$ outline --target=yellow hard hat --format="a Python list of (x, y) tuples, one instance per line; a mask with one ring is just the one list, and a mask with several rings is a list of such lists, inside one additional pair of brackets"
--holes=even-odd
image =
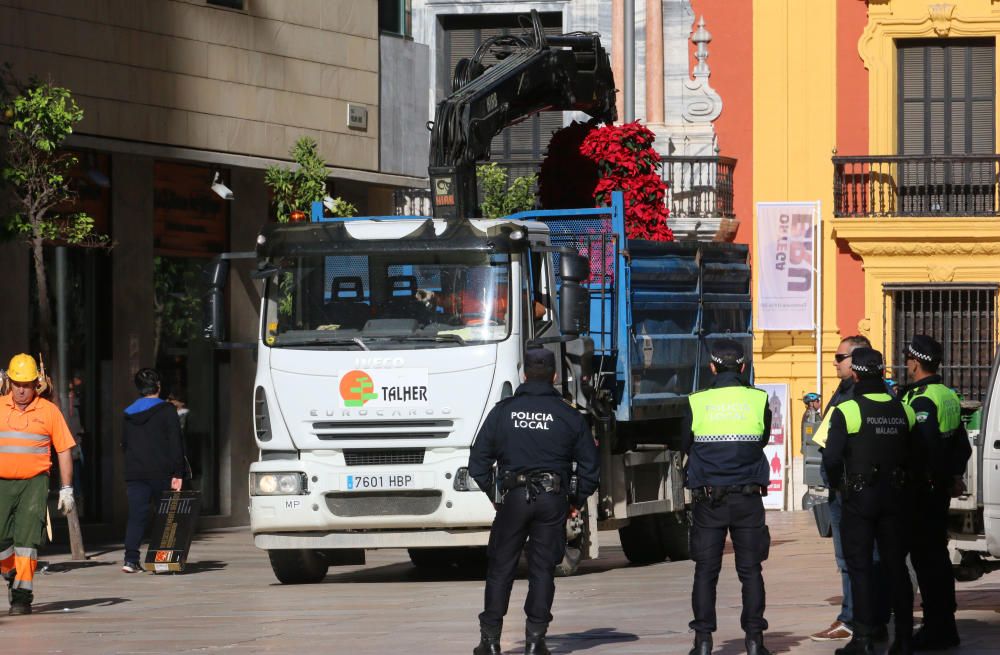
[(30, 355), (22, 353), (14, 356), (10, 361), (7, 371), (7, 375), (12, 381), (21, 383), (37, 381), (39, 376), (38, 368), (35, 359)]

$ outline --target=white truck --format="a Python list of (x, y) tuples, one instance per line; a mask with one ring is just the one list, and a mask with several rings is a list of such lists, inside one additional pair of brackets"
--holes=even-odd
[[(257, 277), (263, 280), (253, 411), (259, 458), (250, 468), (250, 519), (255, 545), (268, 551), (274, 573), (283, 584), (321, 581), (331, 564), (363, 562), (366, 549), (407, 548), (415, 565), (482, 560), (495, 510), (467, 473), (470, 448), (489, 409), (521, 384), (522, 353), (531, 342), (555, 351), (562, 396), (588, 418), (601, 449), (601, 483), (584, 512), (567, 523), (567, 555), (559, 570), (571, 574), (582, 557), (597, 555), (599, 529), (618, 529), (626, 556), (635, 563), (687, 557), (688, 543), (679, 425), (685, 399), (708, 379), (708, 346), (715, 337), (737, 338), (750, 353), (751, 297), (747, 247), (733, 244), (628, 242), (621, 193), (605, 208), (527, 212), (498, 220), (477, 219), (475, 162), (488, 156), (491, 139), (504, 127), (541, 110), (577, 110), (608, 122), (614, 119), (614, 84), (607, 55), (596, 35), (546, 36), (536, 13), (530, 34), (494, 37), (455, 69), (455, 92), (438, 106), (431, 138), (430, 178), (435, 217), (395, 216), (328, 220), (316, 202), (311, 223), (267, 224), (257, 239)], [(221, 341), (221, 297), (229, 262), (221, 256), (212, 275), (207, 336)], [(490, 50), (498, 57), (491, 67), (480, 56)]]

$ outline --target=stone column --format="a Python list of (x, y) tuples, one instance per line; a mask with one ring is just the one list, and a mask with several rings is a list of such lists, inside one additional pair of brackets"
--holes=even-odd
[(123, 455), (120, 447), (122, 432), (121, 411), (136, 398), (136, 392), (133, 379), (139, 368), (155, 365), (153, 300), (154, 296), (153, 269), (154, 246), (153, 161), (147, 157), (114, 153), (112, 157), (112, 234), (116, 244), (112, 252), (112, 387), (111, 412), (108, 418), (112, 425), (112, 443), (101, 444), (105, 453), (112, 454), (103, 470), (105, 507), (111, 507), (111, 516), (105, 516), (105, 521), (121, 525), (127, 517), (127, 503), (124, 484)]
[(646, 18), (645, 29), (646, 51), (645, 71), (646, 87), (646, 122), (651, 125), (662, 125), (664, 121), (664, 74), (662, 0), (646, 0)]
[[(245, 525), (249, 523), (247, 504), (249, 466), (258, 456), (251, 413), (256, 365), (253, 350), (237, 349), (230, 352), (230, 384), (228, 424), (220, 427), (219, 457), (221, 465), (219, 475), (221, 514), (228, 515), (225, 525)], [(260, 228), (267, 222), (269, 205), (263, 170), (235, 168), (230, 172), (234, 197), (231, 208), (229, 249), (234, 252), (253, 251)], [(250, 279), (249, 274), (255, 267), (255, 259), (232, 261), (227, 295), (229, 302), (229, 340), (241, 343), (255, 343), (258, 335), (259, 283)]]
[(624, 96), (623, 91), (624, 69), (624, 7), (623, 0), (612, 0), (612, 36), (611, 40), (612, 50), (611, 54), (612, 64), (612, 70), (618, 92), (616, 96), (616, 106), (619, 122), (623, 121), (624, 111)]

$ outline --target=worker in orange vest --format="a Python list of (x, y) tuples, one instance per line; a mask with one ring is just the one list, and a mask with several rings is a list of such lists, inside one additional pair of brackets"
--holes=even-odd
[(18, 354), (11, 359), (6, 374), (10, 382), (10, 392), (0, 398), (0, 573), (9, 585), (10, 615), (30, 614), (33, 600), (33, 582), (38, 550), (46, 522), (46, 509), (49, 486), (50, 446), (56, 449), (62, 485), (59, 495), (58, 508), (66, 515), (76, 507), (71, 483), (73, 468), (71, 452), (75, 442), (61, 413), (56, 405), (38, 396), (40, 374), (34, 358), (26, 354)]

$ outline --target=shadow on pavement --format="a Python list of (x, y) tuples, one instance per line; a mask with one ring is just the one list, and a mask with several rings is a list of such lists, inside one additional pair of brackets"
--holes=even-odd
[[(789, 632), (765, 632), (764, 639), (765, 646), (774, 653), (795, 652), (797, 646), (809, 638), (805, 635), (796, 635)], [(742, 655), (746, 652), (744, 638), (728, 640), (712, 651), (716, 655)]]
[(111, 597), (109, 598), (97, 598), (61, 601), (34, 605), (32, 609), (34, 614), (43, 613), (57, 613), (66, 610), (74, 610), (88, 607), (97, 606), (109, 607), (127, 602), (131, 599), (118, 597)]
[[(325, 579), (324, 583), (385, 583), (406, 581), (419, 582), (471, 581), (485, 581), (486, 567), (468, 566), (463, 567), (457, 566), (434, 568), (419, 568), (410, 563), (404, 562), (371, 567), (359, 568), (339, 573), (329, 573)], [(591, 575), (628, 566), (627, 562), (601, 558), (583, 562), (574, 577)], [(527, 570), (523, 560), (518, 569), (516, 580), (527, 579)]]
[(55, 563), (39, 562), (39, 572), (44, 574), (63, 573), (81, 569), (85, 569), (103, 566), (108, 566), (114, 564), (114, 562), (107, 561), (88, 560), (84, 561), (72, 561)]
[(228, 563), (224, 561), (214, 560), (203, 560), (199, 561), (189, 562), (185, 563), (183, 574), (211, 572), (225, 569), (228, 565)]
[(554, 648), (560, 652), (577, 652), (608, 644), (621, 644), (638, 641), (639, 637), (632, 633), (620, 632), (613, 628), (594, 628), (583, 632), (569, 633), (547, 636), (546, 640), (549, 646)]

